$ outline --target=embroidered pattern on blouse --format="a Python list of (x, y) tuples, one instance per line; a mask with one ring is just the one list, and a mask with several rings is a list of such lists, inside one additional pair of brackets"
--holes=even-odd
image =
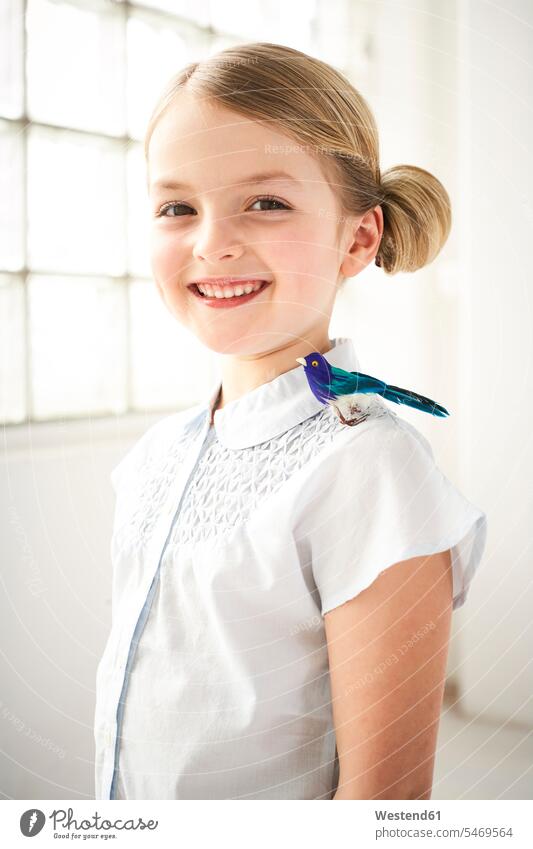
[[(113, 545), (118, 548), (125, 546), (140, 549), (149, 541), (153, 529), (160, 516), (171, 487), (176, 481), (179, 469), (190, 447), (190, 438), (185, 434), (180, 432), (178, 437), (173, 440), (162, 457), (160, 451), (147, 451), (144, 461), (128, 479), (125, 491), (121, 491), (117, 500), (117, 509), (113, 533)], [(127, 464), (135, 462), (135, 458), (126, 456), (123, 461)]]
[[(321, 452), (337, 433), (348, 427), (327, 407), (284, 433), (257, 445), (241, 449), (226, 449), (215, 437), (200, 459), (193, 478), (189, 483), (181, 509), (174, 525), (169, 543), (171, 547), (208, 543), (222, 542), (236, 526), (245, 523), (261, 502), (274, 493), (301, 468)], [(373, 418), (389, 413), (382, 403), (377, 402), (368, 405), (367, 411)]]
[[(184, 546), (202, 542), (215, 543), (227, 537), (237, 525), (243, 524), (262, 501), (277, 491), (290, 477), (318, 454), (339, 432), (347, 427), (328, 406), (280, 435), (259, 444), (241, 449), (227, 449), (218, 441), (214, 428), (210, 429), (203, 452), (187, 485), (179, 513), (172, 529), (169, 546)], [(116, 548), (130, 547), (139, 551), (147, 544), (166, 504), (172, 486), (177, 486), (179, 471), (190, 449), (190, 436), (181, 432), (165, 449), (154, 437), (155, 448), (146, 452), (144, 459), (134, 471), (119, 497), (112, 542)], [(392, 413), (378, 398), (366, 403), (366, 411), (372, 418)], [(135, 463), (135, 459), (126, 458), (126, 463)]]

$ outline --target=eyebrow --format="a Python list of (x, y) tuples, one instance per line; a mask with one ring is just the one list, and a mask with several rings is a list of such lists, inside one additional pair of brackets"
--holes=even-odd
[[(302, 182), (286, 172), (282, 171), (273, 171), (271, 172), (264, 172), (248, 176), (234, 185), (248, 185), (269, 182), (275, 180), (279, 182), (296, 185), (302, 187)], [(152, 189), (189, 190), (193, 188), (190, 184), (163, 180), (153, 182)]]

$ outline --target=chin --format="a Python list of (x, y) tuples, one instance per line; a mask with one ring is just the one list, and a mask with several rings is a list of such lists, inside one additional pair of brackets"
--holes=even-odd
[(234, 332), (222, 333), (216, 333), (216, 325), (211, 328), (204, 328), (194, 334), (207, 347), (215, 353), (227, 356), (252, 356), (275, 351), (284, 344), (284, 334), (263, 332), (252, 333), (248, 327), (243, 327), (241, 336)]

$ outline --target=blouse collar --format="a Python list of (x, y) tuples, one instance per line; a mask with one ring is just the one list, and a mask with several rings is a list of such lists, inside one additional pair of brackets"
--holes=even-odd
[[(263, 384), (215, 411), (213, 423), (217, 438), (222, 445), (230, 449), (241, 449), (251, 447), (276, 437), (324, 409), (324, 405), (311, 393), (303, 366), (296, 364), (294, 368)], [(359, 362), (351, 339), (347, 337), (337, 337), (332, 340), (333, 345), (324, 355), (330, 364), (348, 371), (359, 370)], [(218, 377), (210, 388), (201, 406), (201, 413), (210, 423), (222, 382)]]

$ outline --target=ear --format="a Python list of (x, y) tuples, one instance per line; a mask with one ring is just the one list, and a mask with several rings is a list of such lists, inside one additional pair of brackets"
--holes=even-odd
[(347, 247), (344, 252), (339, 272), (343, 277), (351, 277), (355, 276), (373, 261), (379, 249), (384, 225), (382, 207), (379, 205), (365, 213), (361, 218), (352, 219), (345, 236)]

